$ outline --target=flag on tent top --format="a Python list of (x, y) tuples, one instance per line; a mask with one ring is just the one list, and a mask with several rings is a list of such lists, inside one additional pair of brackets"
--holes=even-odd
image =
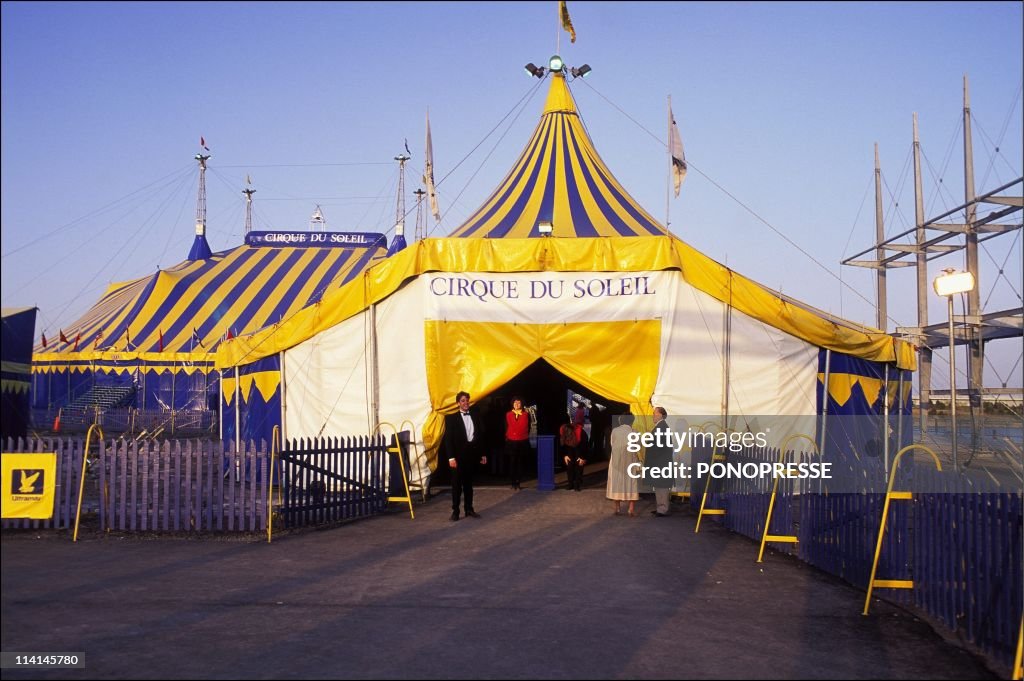
[(205, 138), (201, 136), (200, 140), (200, 144), (201, 146), (204, 150), (209, 151), (209, 147), (207, 146), (205, 142)]
[(76, 352), (78, 351), (79, 344), (81, 337), (81, 333), (80, 331), (76, 333), (76, 338), (75, 338), (73, 351)]
[(47, 347), (47, 340), (45, 334), (46, 333), (41, 333), (41, 340), (43, 348), (44, 349), (48, 348)]
[(162, 329), (158, 329), (158, 352), (163, 352), (164, 346), (164, 340), (162, 332)]
[(675, 196), (678, 197), (681, 185), (687, 173), (687, 165), (685, 158), (683, 146), (676, 122), (672, 113), (671, 104), (669, 104), (669, 143), (672, 160), (672, 167), (674, 190)]
[(59, 336), (60, 342), (66, 344), (70, 342), (65, 335), (62, 330), (59, 330)]
[(576, 37), (576, 33), (571, 21), (568, 11), (566, 1), (564, 0), (560, 0), (559, 4), (561, 24), (562, 28), (570, 34), (570, 42), (575, 44)]

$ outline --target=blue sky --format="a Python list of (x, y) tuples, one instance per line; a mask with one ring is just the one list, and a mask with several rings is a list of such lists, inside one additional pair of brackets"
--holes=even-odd
[[(2, 10), (2, 305), (39, 305), (38, 330), (68, 329), (111, 282), (135, 278), (184, 260), (192, 241), (200, 135), (213, 151), (207, 178), (209, 243), (216, 252), (242, 243), (245, 176), (254, 180), (257, 229), (303, 229), (319, 203), (333, 231), (389, 231), (394, 218), (397, 171), (392, 160), (408, 139), (413, 158), (407, 179), (410, 207), (422, 164), (425, 111), (430, 113), (443, 222), (432, 235), (446, 235), (483, 200), (519, 154), (538, 120), (547, 84), (517, 108), (536, 83), (521, 68), (527, 61), (543, 64), (557, 48), (569, 65), (591, 64), (593, 74), (570, 85), (597, 149), (624, 186), (660, 221), (666, 218), (666, 97), (670, 94), (691, 169), (679, 198), (671, 201), (671, 229), (684, 240), (743, 274), (837, 315), (873, 325), (873, 275), (837, 263), (874, 243), (873, 143), (880, 144), (889, 235), (914, 225), (910, 156), (912, 112), (919, 116), (928, 218), (963, 202), (961, 110), (963, 75), (970, 79), (977, 191), (987, 191), (1022, 175), (1022, 6), (1019, 2), (883, 3), (568, 3), (578, 37), (575, 45), (557, 28), (556, 3), (77, 3), (3, 2)], [(986, 243), (981, 255), (981, 300), (989, 311), (1020, 306), (1022, 239), (1007, 235)], [(915, 323), (913, 270), (890, 271), (890, 314), (901, 326)], [(997, 365), (991, 381), (1020, 385), (1019, 342), (989, 347)], [(963, 267), (962, 253), (930, 263), (929, 279), (946, 266)], [(848, 284), (843, 285), (775, 232), (781, 232)], [(931, 320), (945, 319), (944, 302), (932, 295)], [(935, 387), (944, 387), (944, 367), (936, 367)]]

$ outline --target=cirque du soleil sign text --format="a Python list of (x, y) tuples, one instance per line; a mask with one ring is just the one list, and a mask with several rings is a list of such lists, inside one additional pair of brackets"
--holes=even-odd
[(648, 274), (631, 276), (603, 277), (598, 276), (560, 279), (505, 279), (476, 278), (460, 276), (437, 276), (432, 278), (429, 284), (431, 294), (436, 297), (465, 298), (474, 298), (482, 302), (502, 300), (566, 300), (590, 298), (606, 298), (632, 296), (650, 296), (656, 293)]

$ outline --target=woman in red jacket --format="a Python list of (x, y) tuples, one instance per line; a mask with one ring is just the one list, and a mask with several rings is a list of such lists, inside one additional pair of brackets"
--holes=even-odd
[(506, 415), (506, 426), (505, 439), (506, 449), (512, 481), (512, 489), (520, 490), (522, 462), (524, 457), (529, 455), (530, 445), (529, 446), (530, 415), (523, 407), (522, 401), (518, 396), (512, 398), (512, 408)]

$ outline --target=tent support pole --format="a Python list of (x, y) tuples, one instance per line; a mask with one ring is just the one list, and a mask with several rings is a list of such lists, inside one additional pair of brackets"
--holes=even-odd
[(234, 369), (235, 377), (235, 384), (234, 388), (235, 394), (234, 398), (235, 402), (235, 451), (238, 452), (241, 450), (240, 426), (240, 406), (239, 402), (240, 398), (240, 379), (238, 366), (236, 365)]
[(732, 309), (731, 305), (726, 304), (723, 317), (723, 372), (722, 399), (720, 408), (723, 420), (722, 426), (723, 432), (727, 432), (729, 415), (729, 391), (731, 356), (731, 313)]
[(890, 448), (889, 447), (889, 434), (890, 430), (889, 423), (890, 416), (889, 403), (889, 364), (884, 364), (883, 384), (884, 388), (883, 395), (883, 423), (882, 427), (884, 463), (884, 469), (887, 477), (889, 473)]
[(219, 371), (218, 392), (218, 414), (219, 436), (222, 442), (224, 438), (224, 427), (223, 423), (224, 411), (224, 400), (223, 389), (224, 371)]
[(377, 304), (372, 304), (369, 309), (370, 315), (370, 342), (371, 364), (371, 390), (372, 428), (375, 428), (380, 422), (380, 393), (377, 331), (376, 314)]
[(279, 367), (281, 391), (281, 443), (285, 442), (287, 435), (286, 419), (287, 409), (287, 389), (285, 367), (285, 351), (279, 353)]
[(819, 452), (820, 456), (824, 456), (826, 439), (827, 427), (828, 406), (830, 373), (831, 353), (831, 349), (825, 349), (825, 365), (822, 394), (821, 411), (821, 430)]

